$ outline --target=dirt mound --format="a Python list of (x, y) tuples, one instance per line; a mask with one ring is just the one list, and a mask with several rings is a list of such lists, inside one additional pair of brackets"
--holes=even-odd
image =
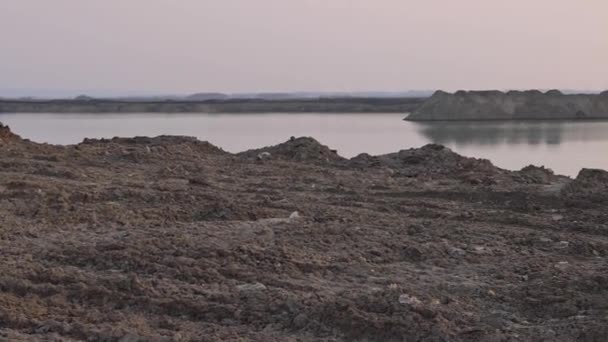
[(382, 166), (383, 164), (378, 156), (373, 156), (367, 153), (362, 153), (350, 159), (348, 163), (351, 166), (359, 168), (368, 168), (373, 167)]
[(516, 172), (517, 176), (516, 177), (517, 179), (526, 183), (535, 184), (549, 184), (555, 180), (556, 176), (552, 170), (544, 167), (545, 166), (538, 167), (533, 165), (529, 165)]
[(472, 172), (487, 175), (493, 175), (501, 173), (502, 170), (496, 167), (488, 160), (464, 157), (441, 145), (433, 144), (429, 144), (419, 148), (415, 148), (379, 156), (370, 156), (366, 154), (362, 154), (350, 160), (351, 165), (359, 167), (364, 167), (385, 166), (395, 170), (401, 174), (411, 177), (431, 177), (439, 175), (461, 176)]
[(135, 144), (144, 144), (148, 145), (155, 144), (169, 144), (190, 143), (194, 143), (198, 141), (197, 138), (188, 136), (167, 136), (164, 135), (155, 137), (139, 136), (130, 138), (116, 137), (109, 139), (104, 138), (98, 139), (92, 139), (86, 138), (83, 140), (83, 144), (101, 144), (105, 143), (128, 144), (126, 145)]
[(151, 147), (155, 146), (162, 147), (180, 145), (187, 145), (194, 146), (199, 153), (218, 154), (224, 154), (228, 153), (216, 146), (206, 141), (199, 141), (196, 137), (184, 136), (174, 136), (162, 135), (155, 137), (149, 137), (141, 136), (130, 138), (115, 137), (110, 139), (100, 138), (102, 139), (93, 139), (85, 138), (79, 146), (94, 145), (107, 145), (111, 144), (116, 145), (135, 146), (146, 146)]
[(345, 161), (346, 159), (338, 155), (336, 150), (333, 150), (310, 137), (300, 137), (298, 138), (292, 137), (287, 142), (265, 148), (249, 150), (238, 154), (238, 156), (248, 159), (274, 159), (294, 161), (301, 161), (319, 163), (332, 163)]
[(600, 169), (582, 169), (574, 181), (569, 184), (563, 190), (563, 194), (571, 199), (588, 201), (596, 203), (608, 203), (608, 172)]
[(16, 134), (15, 134), (11, 131), (9, 126), (4, 124), (0, 123), (0, 143), (8, 143), (22, 140), (20, 136)]

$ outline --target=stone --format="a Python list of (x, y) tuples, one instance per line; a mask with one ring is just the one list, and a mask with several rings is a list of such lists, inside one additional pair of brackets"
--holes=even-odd
[(238, 285), (236, 289), (242, 292), (252, 292), (263, 291), (267, 289), (267, 288), (264, 284), (257, 282), (255, 283)]
[(454, 247), (450, 247), (448, 250), (448, 254), (453, 257), (461, 257), (466, 255), (468, 253), (464, 250), (459, 248)]
[(417, 297), (407, 294), (404, 294), (400, 295), (398, 300), (400, 304), (408, 305), (413, 306), (421, 305), (422, 303)]
[(301, 313), (302, 314), (298, 314), (293, 320), (293, 324), (295, 328), (300, 329), (305, 328), (308, 322), (308, 318), (305, 314)]
[(258, 154), (257, 157), (258, 160), (265, 160), (271, 158), (271, 153), (267, 152), (262, 152)]

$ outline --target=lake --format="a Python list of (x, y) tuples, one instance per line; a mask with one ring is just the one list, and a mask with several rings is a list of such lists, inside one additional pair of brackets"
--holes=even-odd
[(497, 166), (513, 170), (519, 169), (530, 164), (549, 167), (559, 174), (575, 176), (582, 167), (608, 169), (608, 121), (530, 121), (508, 122), (443, 122), (421, 123), (402, 121), (402, 114), (150, 114), (5, 114), (0, 114), (0, 122), (10, 125), (14, 132), (34, 141), (56, 144), (72, 144), (80, 142), (85, 138), (110, 138), (116, 136), (154, 136), (163, 134), (196, 136), (201, 140), (206, 140), (230, 152), (236, 152), (276, 144), (287, 140), (291, 136), (311, 136), (334, 149), (343, 157), (352, 157), (363, 152), (377, 155), (433, 143), (444, 144), (462, 155), (489, 159)]

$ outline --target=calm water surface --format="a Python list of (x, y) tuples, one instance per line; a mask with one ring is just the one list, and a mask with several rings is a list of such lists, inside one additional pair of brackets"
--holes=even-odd
[(530, 164), (549, 167), (558, 173), (573, 176), (583, 167), (608, 169), (608, 121), (582, 121), (560, 122), (532, 121), (514, 122), (418, 123), (402, 121), (402, 114), (147, 114), (0, 114), (0, 122), (10, 125), (15, 132), (34, 141), (58, 144), (72, 144), (80, 142), (86, 137), (95, 138), (122, 136), (190, 135), (208, 141), (230, 152), (235, 152), (284, 142), (291, 136), (311, 136), (335, 149), (344, 157), (352, 157), (360, 153), (383, 154), (413, 147), (418, 147), (431, 142), (443, 144), (463, 155), (490, 159), (494, 164), (507, 169), (519, 169)]

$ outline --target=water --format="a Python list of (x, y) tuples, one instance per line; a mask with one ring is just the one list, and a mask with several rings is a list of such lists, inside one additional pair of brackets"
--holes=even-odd
[(384, 154), (433, 142), (443, 144), (463, 155), (490, 159), (495, 165), (508, 169), (519, 169), (530, 164), (549, 167), (557, 173), (575, 177), (582, 167), (608, 169), (608, 121), (581, 121), (559, 122), (554, 121), (422, 123), (406, 122), (401, 114), (147, 114), (0, 114), (0, 122), (10, 125), (15, 132), (34, 141), (58, 144), (71, 144), (81, 142), (85, 137), (94, 138), (121, 136), (154, 136), (163, 134), (195, 136), (202, 140), (206, 140), (231, 152), (236, 152), (275, 144), (285, 141), (291, 136), (310, 136), (335, 149), (343, 156), (352, 157), (362, 152), (373, 154)]

